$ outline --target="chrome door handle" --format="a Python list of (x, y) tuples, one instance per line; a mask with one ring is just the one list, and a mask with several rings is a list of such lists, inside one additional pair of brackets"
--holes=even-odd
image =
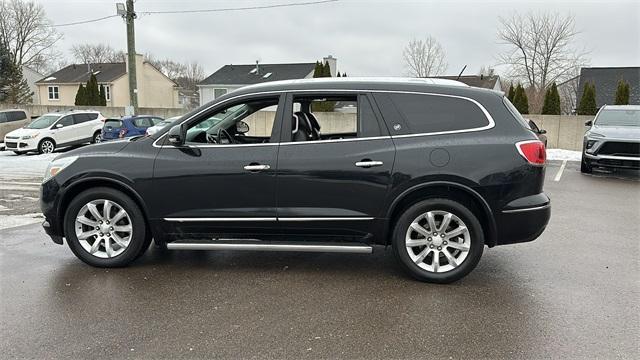
[(251, 171), (256, 171), (269, 170), (271, 166), (267, 165), (257, 164), (250, 164), (252, 165), (248, 165), (244, 166), (244, 170)]
[(360, 167), (367, 168), (371, 167), (382, 166), (384, 162), (380, 161), (375, 161), (367, 160), (365, 161), (360, 161), (355, 163), (355, 166)]

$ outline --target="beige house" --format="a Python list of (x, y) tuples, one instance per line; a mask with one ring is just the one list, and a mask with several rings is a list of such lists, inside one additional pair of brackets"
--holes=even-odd
[[(130, 105), (129, 98), (129, 89), (127, 71), (127, 63), (72, 64), (36, 82), (41, 105), (56, 105), (71, 106), (75, 105), (75, 98), (80, 84), (86, 84), (92, 72), (95, 75), (99, 85), (104, 86), (107, 103), (107, 106), (122, 107)], [(181, 107), (178, 100), (178, 85), (149, 63), (143, 60), (143, 55), (136, 55), (136, 70), (138, 102), (138, 107), (173, 108)]]

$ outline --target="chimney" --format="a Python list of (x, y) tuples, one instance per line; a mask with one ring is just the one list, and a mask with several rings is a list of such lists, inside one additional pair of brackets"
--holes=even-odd
[(259, 62), (260, 61), (256, 60), (256, 65), (255, 69), (256, 69), (255, 73), (256, 75), (260, 75)]
[(335, 77), (337, 73), (337, 59), (332, 56), (333, 55), (327, 55), (329, 56), (323, 58), (323, 64), (326, 63), (328, 63), (330, 67), (330, 72), (332, 77)]

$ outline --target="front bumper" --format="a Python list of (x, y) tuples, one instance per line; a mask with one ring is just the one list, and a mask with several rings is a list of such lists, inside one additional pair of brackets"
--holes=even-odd
[(5, 149), (8, 151), (18, 151), (22, 152), (33, 151), (37, 150), (38, 146), (38, 139), (30, 138), (31, 139), (13, 138), (9, 138), (5, 137), (4, 142), (5, 140)]
[(589, 162), (591, 166), (610, 167), (632, 169), (640, 169), (640, 157), (619, 156), (611, 155), (596, 155), (590, 154), (585, 152), (583, 155)]
[(529, 196), (515, 200), (506, 205), (496, 217), (496, 222), (498, 233), (497, 245), (501, 245), (533, 241), (543, 233), (550, 219), (551, 213), (551, 207), (550, 200), (546, 194), (540, 192), (540, 194)]
[(50, 236), (53, 242), (63, 245), (63, 233), (62, 222), (59, 221), (61, 214), (58, 213), (58, 201), (59, 197), (57, 195), (60, 189), (60, 188), (54, 177), (52, 178), (42, 184), (40, 188), (40, 207), (45, 219), (45, 220), (42, 224), (46, 234)]

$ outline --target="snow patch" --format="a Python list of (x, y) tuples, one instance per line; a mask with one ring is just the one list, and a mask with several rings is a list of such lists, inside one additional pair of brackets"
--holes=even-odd
[(0, 151), (0, 175), (3, 179), (3, 183), (6, 178), (35, 177), (42, 178), (48, 165), (55, 157), (59, 155), (58, 153), (34, 155), (22, 154), (24, 155), (17, 155), (10, 151)]
[(581, 151), (576, 151), (560, 149), (547, 149), (546, 151), (548, 160), (560, 160), (577, 161), (581, 161), (581, 157), (582, 155)]
[(42, 222), (44, 218), (42, 214), (38, 213), (30, 213), (32, 214), (14, 215), (0, 215), (0, 230), (5, 229), (31, 224)]

